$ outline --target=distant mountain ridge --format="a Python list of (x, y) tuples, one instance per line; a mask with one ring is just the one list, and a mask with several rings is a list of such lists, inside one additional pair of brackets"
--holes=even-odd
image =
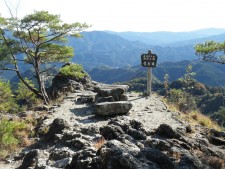
[[(160, 64), (155, 68), (153, 70), (153, 75), (163, 83), (165, 74), (169, 74), (169, 81), (171, 82), (183, 76), (186, 72), (185, 68), (189, 65), (192, 65), (193, 69), (193, 72), (197, 73), (196, 74), (195, 79), (202, 83), (206, 85), (213, 86), (224, 86), (225, 84), (225, 66), (220, 64), (212, 63), (197, 61), (198, 60), (194, 61), (183, 60), (185, 61), (175, 62), (165, 62), (161, 64)], [(92, 79), (101, 82), (107, 83), (124, 82), (137, 78), (142, 77), (146, 77), (146, 73), (147, 69), (138, 64), (138, 66), (119, 68), (103, 67), (95, 68), (87, 72), (91, 75)]]
[[(207, 29), (205, 30), (201, 30), (190, 32), (169, 32), (137, 33), (129, 32), (130, 35), (134, 36), (138, 39), (134, 41), (123, 38), (125, 37), (121, 36), (128, 33), (118, 33), (106, 31), (107, 32), (101, 31), (82, 32), (83, 38), (77, 39), (73, 38), (69, 38), (69, 42), (68, 45), (75, 47), (75, 56), (73, 59), (73, 61), (84, 65), (85, 68), (89, 69), (100, 66), (122, 67), (127, 66), (133, 66), (139, 64), (141, 54), (146, 52), (150, 49), (159, 56), (158, 62), (162, 63), (166, 61), (170, 61), (175, 62), (185, 60), (190, 60), (197, 59), (193, 46), (197, 43), (201, 43), (207, 40), (212, 40), (223, 41), (225, 38), (225, 29)], [(143, 42), (143, 37), (139, 37), (138, 35), (143, 35), (145, 39), (157, 39), (153, 41), (155, 42), (160, 39), (159, 43), (148, 44)], [(182, 40), (184, 41), (177, 41)]]
[(221, 28), (207, 28), (209, 29), (204, 29), (192, 31), (184, 32), (170, 32), (166, 31), (152, 32), (117, 32), (107, 31), (110, 33), (118, 35), (124, 38), (125, 39), (132, 41), (139, 41), (147, 44), (154, 45), (161, 45), (165, 46), (167, 44), (180, 41), (187, 41), (191, 40), (204, 38), (217, 35), (223, 34), (225, 33), (225, 29)]
[(179, 41), (175, 42), (167, 43), (161, 46), (171, 46), (176, 47), (183, 46), (192, 45), (192, 46), (196, 44), (205, 42), (206, 41), (213, 40), (218, 42), (222, 42), (225, 41), (225, 33), (221, 33), (223, 34), (209, 36), (201, 38), (194, 39), (183, 41)]

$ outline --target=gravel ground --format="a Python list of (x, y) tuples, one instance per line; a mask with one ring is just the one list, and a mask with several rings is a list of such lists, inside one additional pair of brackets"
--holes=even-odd
[[(158, 96), (153, 94), (149, 97), (143, 97), (136, 93), (128, 93), (129, 100), (133, 106), (128, 115), (129, 118), (138, 120), (142, 122), (145, 126), (145, 127), (149, 129), (153, 129), (157, 128), (160, 124), (165, 123), (175, 128), (181, 126), (181, 122), (173, 117), (178, 113), (169, 111), (166, 106), (163, 102), (162, 102)], [(99, 118), (94, 115), (94, 109), (93, 105), (89, 104), (81, 104), (75, 101), (79, 94), (74, 93), (67, 96), (64, 102), (60, 107), (56, 109), (52, 116), (53, 116), (52, 120), (56, 118), (62, 118), (66, 120), (72, 126), (75, 124), (86, 126), (94, 125), (99, 127), (104, 125), (108, 123), (109, 118)]]

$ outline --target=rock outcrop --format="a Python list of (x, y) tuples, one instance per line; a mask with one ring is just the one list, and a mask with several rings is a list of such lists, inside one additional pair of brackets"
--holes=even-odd
[(49, 131), (52, 139), (44, 143), (48, 145), (46, 149), (32, 149), (22, 155), (23, 162), (20, 168), (26, 167), (27, 168), (33, 166), (34, 169), (45, 168), (86, 169), (147, 169), (151, 168), (156, 169), (205, 169), (216, 168), (223, 169), (225, 165), (224, 161), (225, 157), (225, 146), (221, 141), (219, 145), (211, 140), (212, 136), (223, 141), (224, 137), (224, 133), (209, 129), (200, 126), (196, 126), (191, 133), (186, 130), (186, 126), (174, 130), (168, 125), (162, 124), (154, 131), (147, 131), (142, 123), (136, 120), (120, 116), (111, 119), (107, 125), (103, 126), (99, 129), (99, 133), (96, 133), (96, 129), (93, 129), (93, 132), (88, 132), (77, 126), (73, 128), (67, 128), (62, 119), (55, 120), (50, 127), (58, 126), (60, 132), (55, 132)]
[[(69, 76), (63, 75), (59, 73), (53, 78), (52, 83), (49, 89), (48, 90), (49, 96), (54, 99), (56, 99), (60, 97), (62, 97), (62, 95), (66, 95), (68, 93), (86, 89), (91, 88), (93, 88), (94, 85), (92, 80), (91, 79), (91, 78), (85, 71), (81, 72), (87, 74), (82, 78), (81, 79), (75, 76)], [(68, 63), (62, 66), (62, 67), (70, 65), (70, 63)]]

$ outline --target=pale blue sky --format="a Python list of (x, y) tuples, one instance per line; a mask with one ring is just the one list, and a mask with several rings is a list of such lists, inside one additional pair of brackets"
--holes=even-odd
[[(225, 28), (225, 0), (20, 0), (20, 4), (18, 10), (18, 16), (20, 17), (31, 13), (35, 10), (47, 10), (51, 13), (60, 14), (62, 19), (68, 22), (85, 22), (92, 25), (91, 30), (101, 30), (124, 31), (155, 32), (153, 31), (187, 31), (205, 28), (210, 28), (214, 27), (219, 28)], [(0, 12), (2, 16), (7, 16), (9, 12), (8, 11), (4, 4), (4, 0), (0, 0)], [(12, 9), (19, 0), (6, 0)]]

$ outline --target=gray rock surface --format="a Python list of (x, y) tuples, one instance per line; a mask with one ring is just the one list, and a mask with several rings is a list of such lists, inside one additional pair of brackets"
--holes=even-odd
[[(53, 78), (52, 83), (49, 89), (48, 90), (49, 95), (52, 99), (56, 99), (63, 96), (63, 95), (67, 95), (69, 93), (77, 91), (77, 90), (92, 89), (95, 85), (91, 79), (91, 78), (87, 73), (83, 71), (82, 73), (86, 73), (86, 74), (83, 78), (79, 78), (75, 76), (66, 76), (59, 73)], [(63, 67), (71, 64), (73, 63), (66, 63), (66, 64), (61, 67)]]
[(67, 128), (69, 128), (67, 121), (63, 120), (65, 119), (56, 118), (50, 126), (49, 130), (45, 138), (47, 139), (45, 140), (49, 140), (53, 141), (55, 134), (59, 134), (63, 133), (63, 130)]
[(16, 169), (20, 165), (20, 169), (31, 168), (37, 169), (42, 168), (50, 168), (55, 169), (59, 168), (72, 169), (162, 169), (211, 169), (213, 168), (224, 169), (225, 165), (225, 147), (214, 140), (212, 142), (212, 137), (221, 142), (224, 138), (224, 133), (196, 125), (197, 126), (190, 126), (175, 119), (174, 112), (168, 111), (166, 105), (156, 96), (146, 97), (142, 97), (135, 93), (129, 93), (128, 99), (133, 105), (128, 114), (110, 117), (106, 116), (96, 116), (94, 113), (94, 103), (81, 103), (76, 100), (85, 94), (80, 91), (69, 95), (60, 106), (54, 107), (54, 113), (50, 114), (43, 122), (45, 125), (49, 125), (50, 129), (47, 135), (50, 139), (45, 139), (44, 135), (34, 144), (22, 151), (19, 156), (14, 158), (15, 163), (8, 164), (0, 164), (0, 168), (6, 168), (9, 166)]
[(97, 115), (106, 116), (120, 115), (127, 114), (130, 110), (132, 107), (132, 103), (127, 101), (118, 101), (116, 102), (109, 102), (97, 103), (95, 106), (95, 112)]
[(124, 85), (109, 85), (103, 84), (99, 84), (95, 86), (94, 90), (97, 94), (98, 93), (96, 100), (99, 102), (101, 102), (104, 98), (108, 100), (117, 101), (127, 101), (128, 99), (128, 97), (124, 94), (128, 91), (129, 87), (130, 86)]

